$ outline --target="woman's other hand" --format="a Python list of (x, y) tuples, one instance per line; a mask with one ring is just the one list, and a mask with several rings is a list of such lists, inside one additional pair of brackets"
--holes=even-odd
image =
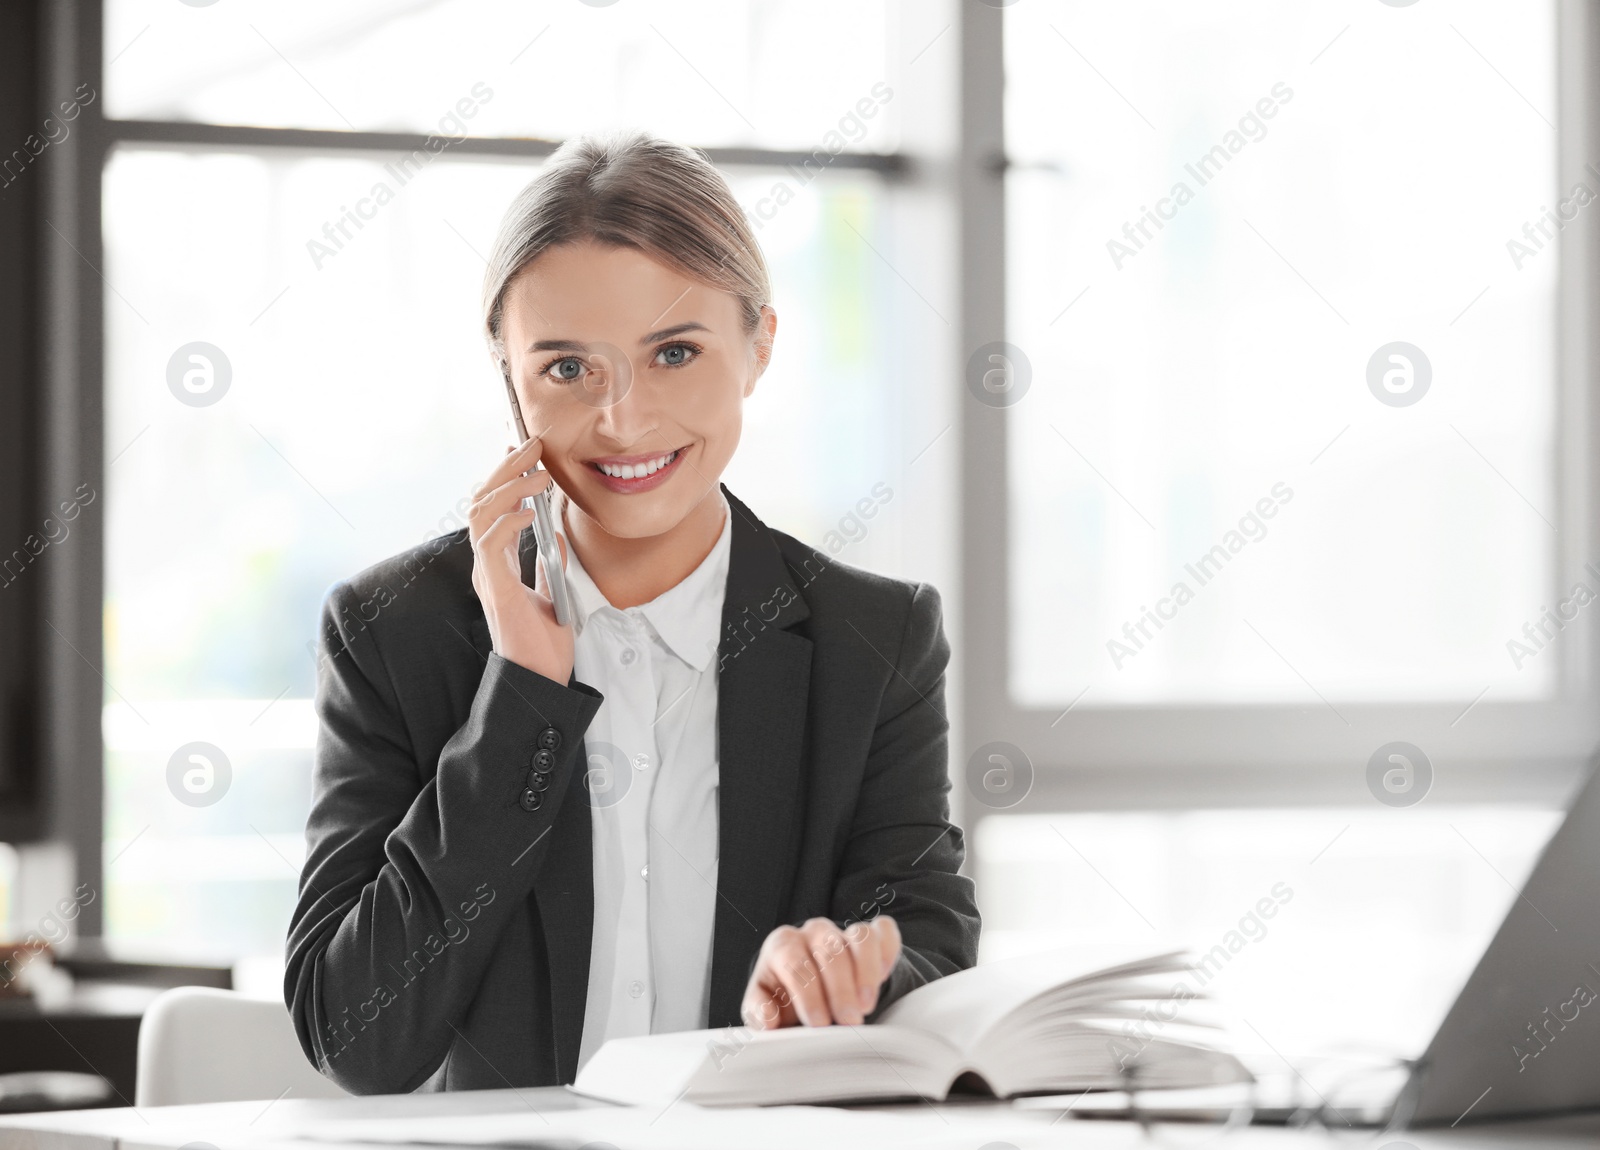
[(799, 927), (780, 926), (765, 939), (747, 987), (741, 1009), (745, 1025), (758, 1030), (797, 1025), (859, 1024), (876, 1008), (880, 987), (897, 963), (901, 947), (900, 931), (892, 917), (882, 913), (869, 922), (856, 922), (841, 930), (830, 918), (812, 918)]
[[(472, 583), (485, 612), (494, 651), (509, 660), (566, 686), (574, 666), (574, 641), (571, 627), (557, 624), (542, 559), (538, 564), (535, 589), (522, 582), (519, 543), (521, 532), (533, 522), (535, 510), (521, 508), (524, 498), (542, 494), (551, 481), (548, 471), (533, 471), (540, 458), (541, 441), (532, 437), (520, 448), (512, 449), (477, 491), (469, 512), (469, 532), (474, 554)], [(563, 567), (567, 558), (565, 539), (557, 532)]]

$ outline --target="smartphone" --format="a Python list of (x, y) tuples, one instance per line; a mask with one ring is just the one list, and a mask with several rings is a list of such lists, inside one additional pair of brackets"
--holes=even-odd
[[(566, 581), (550, 503), (550, 494), (554, 486), (553, 479), (543, 492), (524, 501), (523, 510), (527, 510), (530, 500), (535, 514), (533, 527), (536, 545), (543, 563), (557, 623), (565, 627), (572, 622), (571, 595)], [(527, 442), (529, 438), (514, 391), (507, 380), (507, 391), (519, 440), (519, 447)]]

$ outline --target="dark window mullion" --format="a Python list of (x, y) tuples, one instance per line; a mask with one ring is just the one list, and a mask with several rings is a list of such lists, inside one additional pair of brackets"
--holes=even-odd
[[(426, 141), (440, 138), (421, 133), (344, 131), (217, 124), (181, 121), (104, 120), (107, 137), (114, 141), (209, 147), (263, 147), (307, 151), (363, 152), (427, 152)], [(875, 172), (892, 178), (906, 174), (910, 164), (903, 153), (812, 152), (752, 147), (709, 147), (697, 149), (720, 167), (790, 167), (800, 171), (854, 170)], [(451, 142), (436, 155), (543, 158), (559, 147), (559, 141), (541, 139), (468, 136)]]

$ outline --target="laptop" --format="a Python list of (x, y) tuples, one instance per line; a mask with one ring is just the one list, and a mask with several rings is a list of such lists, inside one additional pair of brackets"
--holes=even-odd
[(1394, 1127), (1452, 1125), (1600, 1109), (1600, 766), (1591, 766), (1590, 774), (1474, 970), (1396, 1099), (1389, 1120)]
[[(1329, 1126), (1377, 1126), (1393, 1129), (1452, 1126), (1600, 1110), (1600, 763), (1598, 759), (1492, 940), (1422, 1056), (1406, 1067), (1350, 1074), (1350, 1067), (1309, 1068), (1265, 1076), (1258, 1082), (1247, 1105), (1253, 1122), (1299, 1124), (1319, 1115)], [(1140, 1106), (1151, 1118), (1215, 1120), (1222, 1116), (1206, 1091), (1150, 1092)], [(1080, 1117), (1129, 1117), (1128, 1101), (1114, 1093), (1095, 1100), (1073, 1100), (1073, 1114)]]

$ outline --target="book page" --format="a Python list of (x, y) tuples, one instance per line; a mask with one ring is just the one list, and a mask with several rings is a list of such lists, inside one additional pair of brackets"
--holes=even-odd
[(571, 1088), (579, 1094), (627, 1105), (656, 1104), (663, 1105), (680, 1096), (704, 1064), (719, 1057), (718, 1051), (730, 1041), (728, 1035), (744, 1028), (735, 1028), (731, 1031), (717, 1030), (686, 1031), (607, 1041), (580, 1070)]
[(587, 1096), (630, 1105), (664, 1105), (678, 1098), (705, 1104), (762, 1104), (871, 1098), (940, 1097), (959, 1068), (958, 1052), (938, 1037), (899, 1027), (877, 1026), (792, 1027), (760, 1032), (741, 1027), (669, 1033), (608, 1041), (580, 1071), (572, 1089)]
[(975, 1052), (983, 1035), (1019, 1008), (1067, 984), (1086, 984), (1134, 973), (1182, 972), (1188, 965), (1181, 948), (1152, 953), (1151, 948), (1114, 944), (1075, 947), (989, 963), (944, 977), (911, 992), (885, 1010), (878, 1024), (912, 1027), (940, 1037), (968, 1056)]
[(746, 1038), (744, 1047), (729, 1041), (720, 1057), (704, 1064), (691, 1081), (687, 1099), (706, 1105), (731, 1105), (919, 1098), (942, 1099), (961, 1066), (959, 1052), (938, 1037), (902, 1027), (870, 1025), (821, 1027), (793, 1027), (757, 1033), (741, 1028), (727, 1032), (730, 1039)]

